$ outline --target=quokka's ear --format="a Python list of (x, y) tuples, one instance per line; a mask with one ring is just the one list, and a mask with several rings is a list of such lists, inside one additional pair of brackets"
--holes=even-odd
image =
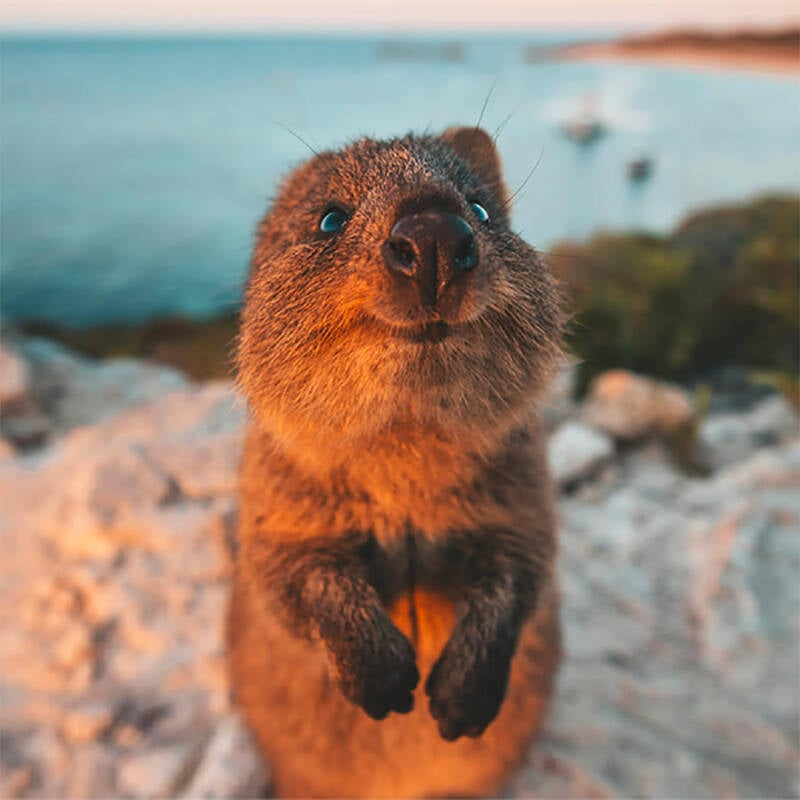
[(502, 169), (500, 159), (492, 137), (482, 128), (454, 126), (445, 130), (441, 138), (470, 168), (485, 184), (494, 197), (500, 202), (505, 202), (507, 191), (502, 175)]

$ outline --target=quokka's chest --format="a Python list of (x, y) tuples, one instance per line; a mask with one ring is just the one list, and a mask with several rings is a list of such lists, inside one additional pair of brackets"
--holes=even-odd
[(372, 541), (365, 553), (372, 585), (376, 588), (392, 620), (414, 645), (420, 665), (430, 667), (440, 653), (452, 630), (460, 604), (468, 588), (469, 572), (466, 566), (467, 560), (456, 544), (446, 541), (432, 541), (426, 537), (409, 533), (387, 547)]

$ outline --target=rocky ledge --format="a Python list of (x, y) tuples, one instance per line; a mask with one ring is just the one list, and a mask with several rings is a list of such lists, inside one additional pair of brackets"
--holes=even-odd
[[(43, 340), (16, 339), (0, 351), (2, 533), (5, 547), (0, 572), (5, 597), (0, 610), (0, 703), (2, 707), (0, 794), (4, 797), (249, 797), (268, 792), (269, 779), (229, 703), (222, 626), (236, 514), (234, 485), (246, 410), (226, 381), (195, 385), (173, 370), (133, 360), (89, 361)], [(600, 376), (583, 406), (570, 400), (570, 371), (565, 369), (548, 409), (552, 466), (562, 490), (561, 576), (567, 651), (556, 702), (543, 739), (508, 789), (512, 797), (788, 797), (797, 796), (800, 569), (800, 443), (795, 415), (776, 394), (758, 399), (749, 408), (697, 417), (685, 392), (620, 371)], [(692, 478), (675, 467), (667, 441), (689, 427), (708, 475)]]

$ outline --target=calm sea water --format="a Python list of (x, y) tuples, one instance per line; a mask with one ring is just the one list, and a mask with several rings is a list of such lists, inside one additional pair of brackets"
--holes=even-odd
[[(245, 273), (254, 227), (281, 175), (309, 154), (281, 125), (289, 126), (318, 147), (336, 146), (361, 134), (387, 135), (476, 121), (490, 85), (496, 83), (483, 122), (492, 131), (513, 111), (498, 140), (512, 188), (541, 160), (515, 207), (514, 224), (532, 244), (545, 249), (564, 237), (584, 237), (599, 229), (645, 228), (664, 232), (689, 211), (717, 201), (737, 201), (768, 190), (800, 190), (800, 100), (796, 81), (765, 76), (580, 63), (523, 63), (522, 47), (530, 38), (466, 42), (461, 62), (395, 62), (378, 59), (378, 40), (260, 38), (242, 39), (5, 41), (2, 45), (2, 312), (6, 318), (40, 318), (71, 324), (140, 319), (160, 313), (212, 314), (237, 300)], [(580, 111), (588, 96), (611, 132), (591, 147), (582, 148), (561, 136), (559, 123)], [(656, 159), (652, 179), (636, 187), (626, 179), (625, 164), (642, 151)]]

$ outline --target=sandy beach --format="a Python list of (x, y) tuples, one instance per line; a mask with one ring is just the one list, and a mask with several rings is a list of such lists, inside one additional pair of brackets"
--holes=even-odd
[(767, 47), (734, 41), (727, 43), (723, 41), (710, 44), (695, 41), (656, 37), (652, 39), (623, 40), (607, 43), (595, 43), (565, 47), (559, 53), (557, 57), (568, 60), (595, 61), (610, 61), (646, 65), (659, 65), (701, 69), (716, 69), (767, 73), (800, 77), (800, 47), (783, 46), (779, 47)]

